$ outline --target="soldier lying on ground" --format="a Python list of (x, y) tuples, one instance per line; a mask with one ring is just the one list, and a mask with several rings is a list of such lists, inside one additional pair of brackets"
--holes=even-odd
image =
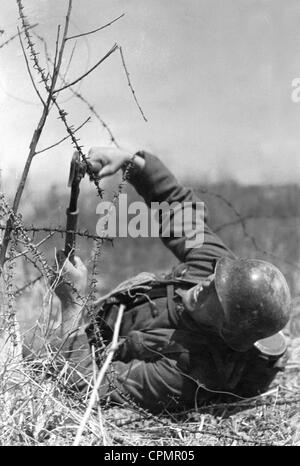
[[(165, 277), (156, 277), (152, 274), (141, 274), (111, 294), (97, 309), (97, 320), (85, 328), (78, 328), (68, 339), (63, 348), (64, 354), (74, 368), (73, 381), (80, 390), (86, 390), (93, 376), (93, 362), (90, 346), (99, 347), (98, 334), (107, 346), (111, 341), (120, 302), (126, 306), (120, 330), (120, 344), (100, 390), (100, 399), (108, 397), (114, 402), (121, 403), (129, 397), (144, 407), (154, 411), (195, 406), (217, 393), (231, 393), (243, 397), (253, 396), (266, 390), (278, 371), (286, 349), (285, 339), (280, 331), (288, 322), (290, 311), (290, 293), (284, 277), (276, 267), (264, 261), (237, 258), (209, 228), (205, 217), (204, 230), (204, 241), (201, 247), (186, 248), (186, 241), (195, 231), (195, 217), (181, 237), (175, 236), (172, 224), (170, 236), (161, 238), (163, 242), (181, 262)], [(149, 207), (152, 201), (174, 203), (191, 202), (193, 206), (199, 201), (191, 189), (183, 188), (158, 158), (145, 152), (138, 152), (133, 159), (130, 181)], [(131, 158), (130, 153), (117, 149), (95, 148), (90, 151), (95, 172), (100, 169), (99, 177), (109, 176), (124, 168)], [(62, 280), (55, 291), (62, 303), (62, 336), (72, 331), (80, 309), (72, 288)], [(79, 293), (84, 293), (86, 284), (86, 268), (78, 257), (74, 267), (65, 257), (61, 258), (67, 278), (73, 282)]]

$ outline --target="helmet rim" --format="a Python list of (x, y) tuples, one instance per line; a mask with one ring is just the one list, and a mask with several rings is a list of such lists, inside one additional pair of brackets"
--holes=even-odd
[(257, 341), (274, 335), (286, 325), (289, 319), (291, 304), (291, 298), (289, 288), (284, 276), (278, 268), (269, 262), (257, 259), (235, 259), (224, 257), (217, 262), (215, 270), (215, 289), (224, 313), (224, 322), (220, 334), (226, 343), (237, 351), (246, 351)]

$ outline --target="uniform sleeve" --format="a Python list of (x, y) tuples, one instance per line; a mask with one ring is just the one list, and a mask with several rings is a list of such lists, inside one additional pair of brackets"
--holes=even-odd
[(175, 255), (180, 261), (185, 263), (196, 270), (199, 277), (205, 277), (213, 273), (216, 260), (224, 256), (235, 257), (233, 253), (225, 245), (217, 235), (212, 232), (207, 223), (207, 212), (205, 206), (197, 197), (192, 189), (181, 186), (173, 175), (163, 163), (155, 156), (145, 152), (137, 153), (145, 159), (145, 165), (143, 171), (135, 171), (130, 179), (130, 181), (137, 191), (144, 199), (149, 208), (153, 202), (160, 203), (166, 202), (170, 205), (174, 204), (174, 209), (170, 209), (170, 233), (169, 235), (161, 216), (160, 221), (160, 236), (163, 242)]
[(115, 375), (115, 383), (118, 388), (113, 390), (110, 394), (110, 399), (118, 403), (122, 403), (125, 399), (129, 397), (146, 409), (153, 411), (159, 411), (163, 408), (170, 408), (176, 405), (178, 399), (182, 396), (182, 392), (185, 381), (185, 376), (178, 370), (176, 361), (168, 358), (163, 358), (153, 362), (147, 362), (140, 360), (134, 359), (129, 363), (117, 361), (112, 364), (112, 368)]
[[(99, 389), (99, 399), (103, 401), (107, 399), (122, 404), (128, 397), (141, 405), (145, 408), (153, 411), (160, 410), (164, 407), (173, 405), (176, 399), (181, 396), (185, 378), (179, 369), (177, 359), (160, 356), (158, 360), (149, 362), (132, 357), (128, 362), (117, 360), (112, 362), (103, 379), (102, 384)], [(59, 365), (64, 365), (67, 358), (68, 362), (66, 377), (69, 387), (84, 394), (92, 390), (94, 374), (92, 354), (86, 336), (83, 334), (75, 338), (68, 340), (62, 347), (60, 339), (53, 339), (51, 343), (52, 350), (56, 352), (58, 348), (63, 357), (62, 361)]]

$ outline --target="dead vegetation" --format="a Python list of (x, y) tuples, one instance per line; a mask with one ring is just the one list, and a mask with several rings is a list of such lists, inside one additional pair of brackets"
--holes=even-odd
[[(255, 398), (239, 401), (223, 402), (219, 399), (216, 403), (200, 407), (196, 410), (177, 413), (165, 413), (155, 416), (130, 403), (121, 407), (104, 406), (93, 410), (80, 437), (80, 445), (175, 446), (220, 445), (300, 445), (300, 378), (299, 365), (300, 337), (291, 339), (290, 344), (291, 355), (285, 372), (281, 374), (267, 393)], [(49, 352), (41, 359), (33, 362), (19, 361), (7, 367), (0, 379), (0, 445), (72, 445), (86, 411), (87, 399), (74, 392), (70, 392), (64, 363), (54, 378), (49, 375), (53, 369), (53, 354)]]

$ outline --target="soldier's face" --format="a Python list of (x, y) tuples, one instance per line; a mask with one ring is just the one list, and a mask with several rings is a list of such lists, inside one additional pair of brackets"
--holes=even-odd
[(218, 331), (222, 328), (224, 320), (224, 313), (216, 293), (213, 276), (211, 276), (210, 280), (203, 285), (203, 283), (199, 284), (187, 291), (187, 292), (183, 300), (185, 307), (191, 314), (194, 320), (198, 323), (208, 325), (214, 328)]

